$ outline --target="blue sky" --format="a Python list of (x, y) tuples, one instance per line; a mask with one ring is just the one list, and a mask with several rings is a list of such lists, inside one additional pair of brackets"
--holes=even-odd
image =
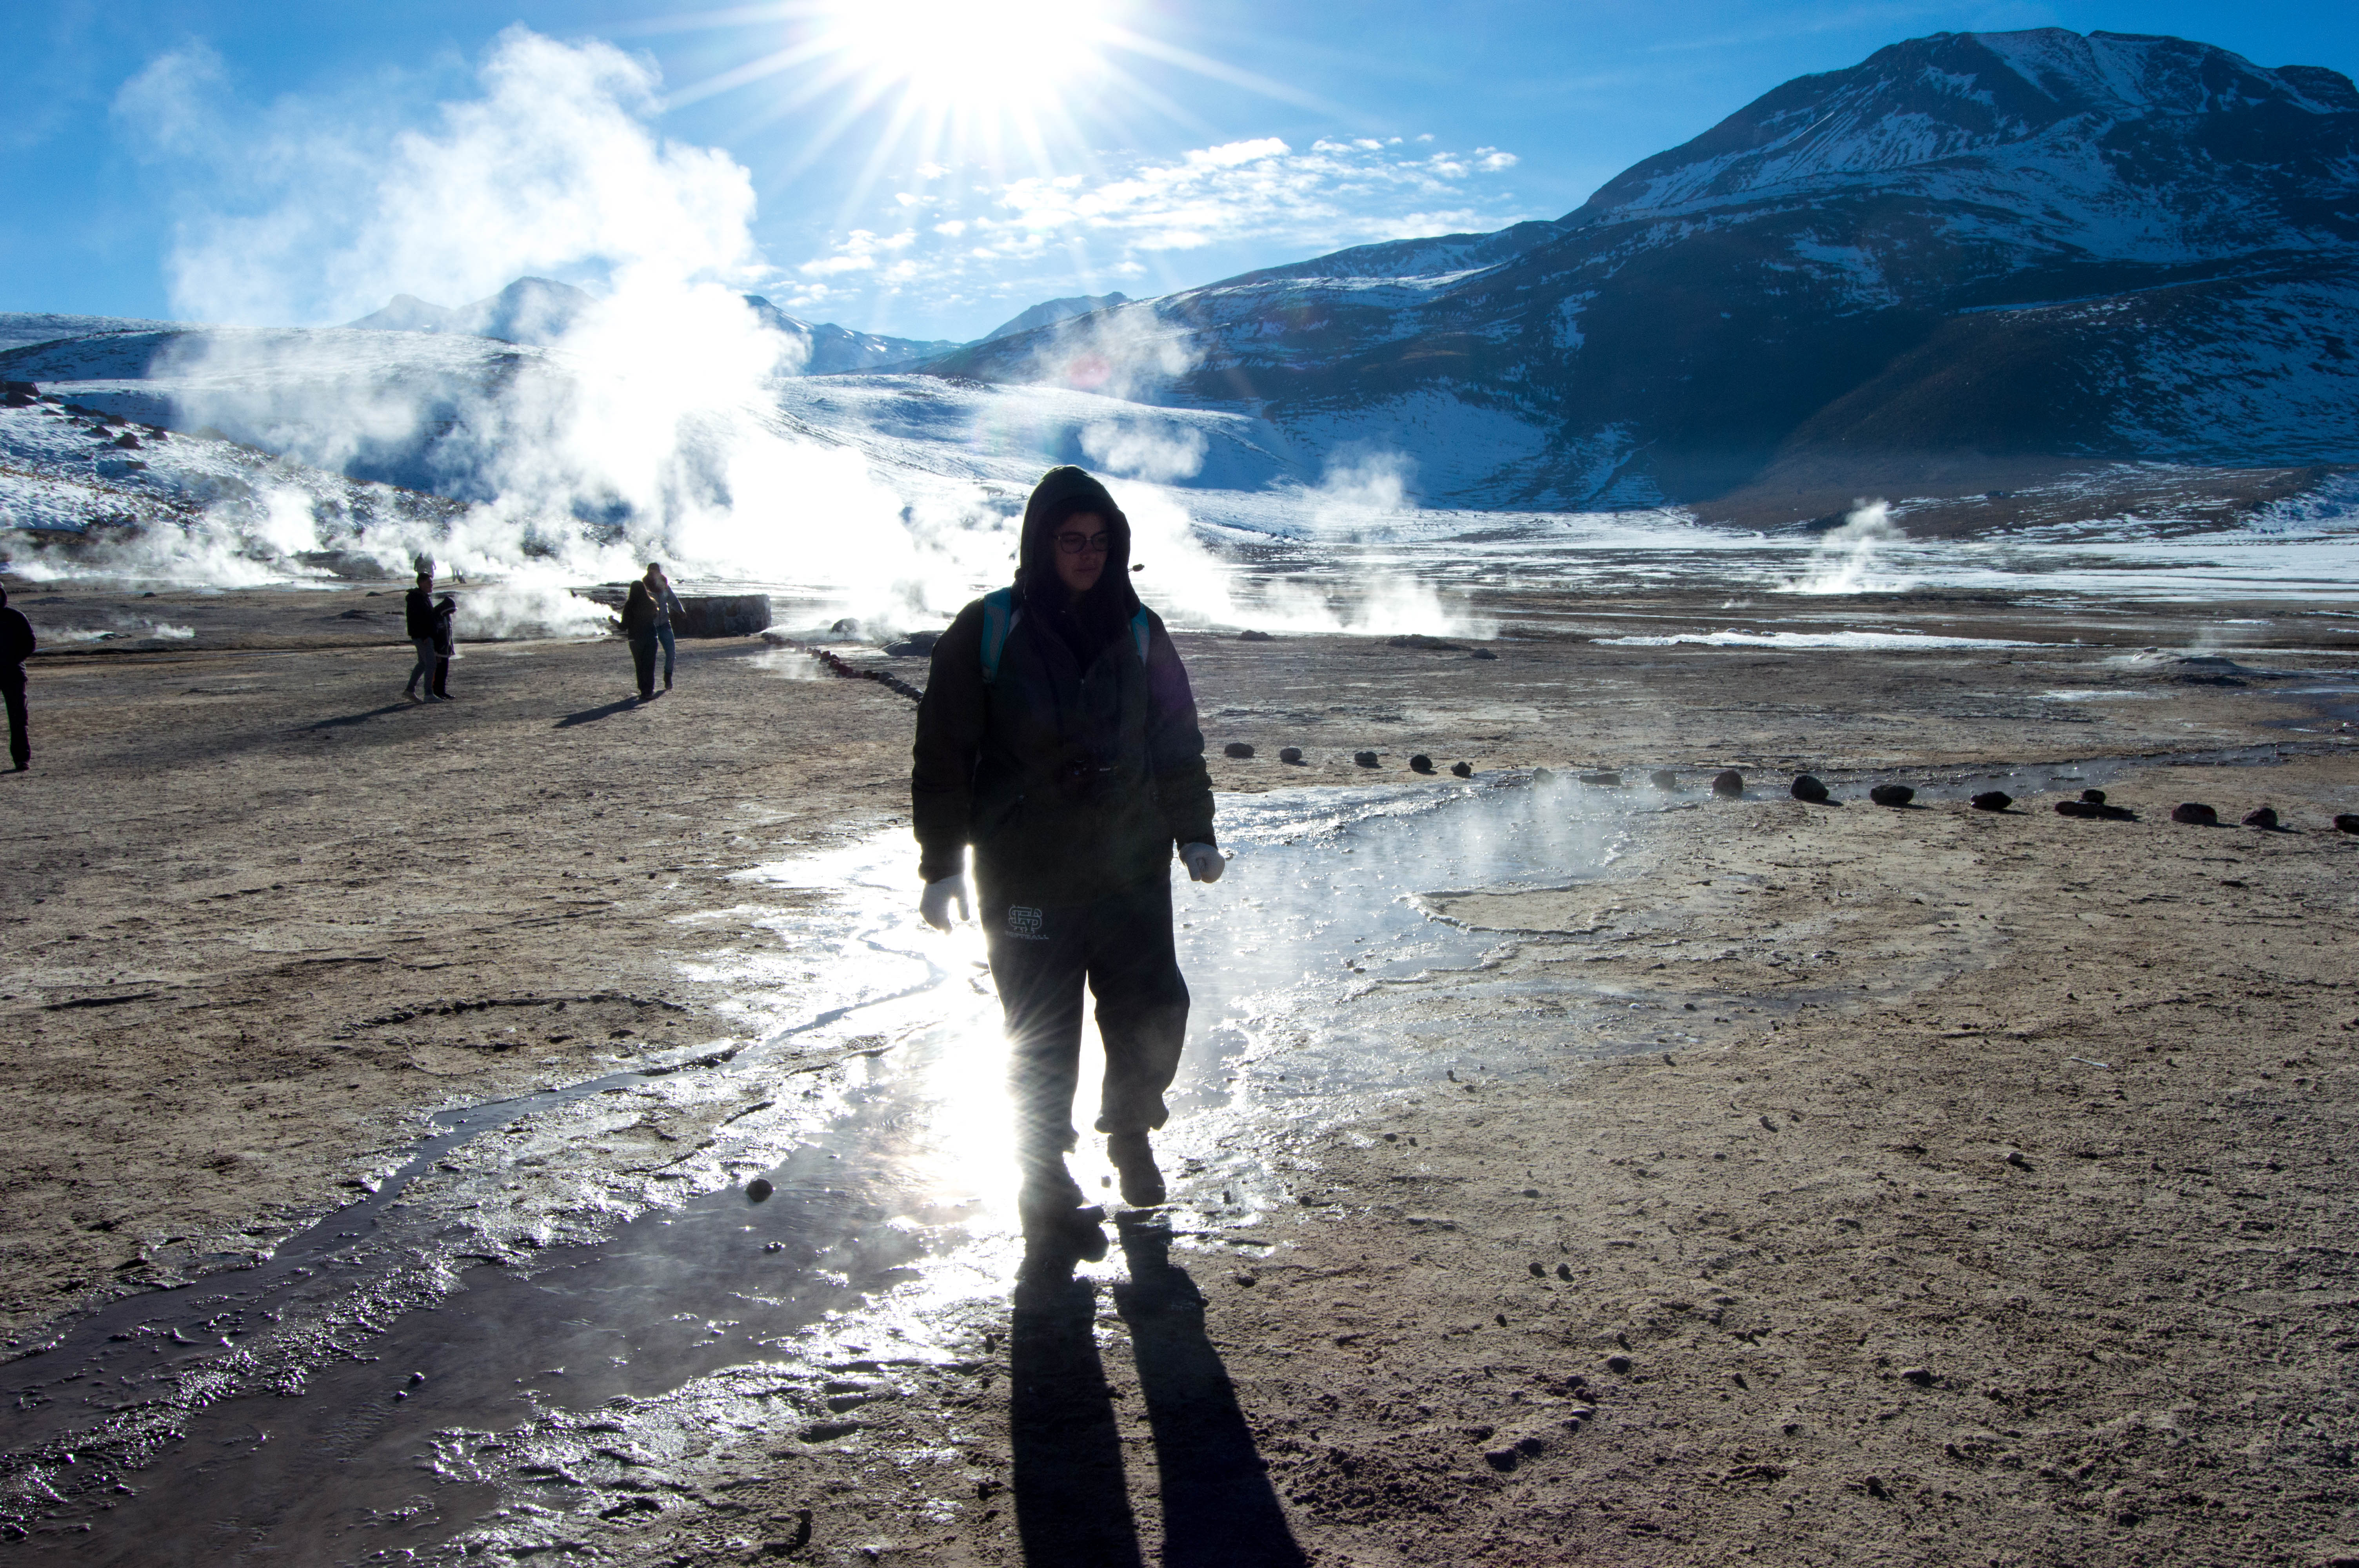
[(0, 134), (0, 308), (305, 323), (347, 319), (402, 290), (453, 305), (527, 269), (595, 285), (604, 268), (659, 260), (763, 292), (803, 316), (908, 337), (968, 339), (1042, 297), (1116, 289), (1139, 297), (1369, 240), (1562, 215), (1623, 167), (1688, 138), (1790, 76), (1850, 66), (1885, 44), (1934, 31), (2049, 27), (2179, 34), (2229, 48), (2264, 65), (2312, 64), (2359, 73), (2359, 6), (2342, 4), (1704, 3), (1306, 4), (1291, 0), (801, 0), (715, 9), (648, 4), (311, 5), (16, 0), (8, 6), (15, 93)]

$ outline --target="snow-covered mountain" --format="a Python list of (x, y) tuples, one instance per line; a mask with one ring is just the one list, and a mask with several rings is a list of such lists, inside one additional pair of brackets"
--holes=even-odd
[(560, 341), (594, 303), (593, 297), (580, 289), (555, 280), (527, 276), (512, 282), (493, 296), (461, 308), (447, 308), (406, 294), (397, 296), (386, 308), (346, 324), (353, 330), (471, 335), (516, 343), (548, 345)]
[(786, 313), (762, 296), (745, 297), (763, 324), (801, 342), (805, 348), (801, 374), (812, 375), (881, 373), (905, 369), (961, 346), (951, 341), (918, 341), (855, 331), (828, 323), (810, 324)]
[(1683, 146), (1641, 162), (1558, 222), (1353, 249), (968, 347), (932, 367), (960, 376), (1111, 387), (1136, 398), (1253, 410), (1309, 452), (1347, 440), (1406, 452), (1430, 498), (1484, 503), (1574, 505), (1744, 496), (1758, 516), (1822, 511), (1831, 491), (1938, 481), (1930, 475), (2035, 458), (2129, 457), (2245, 464), (2359, 460), (2359, 91), (2335, 71), (2299, 66), (2270, 70), (2182, 38), (2049, 30), (1937, 35), (1888, 47), (1854, 68), (1789, 81)]
[(1128, 297), (1118, 291), (1098, 296), (1078, 296), (1055, 298), (1033, 306), (984, 334), (981, 341), (987, 341), (1031, 330), (1080, 316), (1129, 303)]

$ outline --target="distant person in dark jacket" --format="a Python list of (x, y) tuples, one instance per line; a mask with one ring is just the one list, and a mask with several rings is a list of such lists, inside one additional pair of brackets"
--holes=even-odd
[(28, 715), (27, 699), (27, 683), (25, 662), (35, 651), (37, 643), (29, 622), (21, 611), (8, 607), (5, 589), (0, 589), (0, 698), (5, 698), (13, 771), (23, 772), (29, 768)]
[(668, 692), (673, 686), (675, 649), (674, 614), (685, 622), (686, 612), (659, 563), (649, 562), (643, 579), (653, 600), (656, 617), (654, 632), (662, 650), (662, 687)]
[(432, 645), (435, 657), (431, 687), (431, 699), (440, 701), (453, 700), (447, 689), (448, 666), (455, 654), (455, 599), (447, 594), (435, 602), (432, 613)]
[(406, 635), (412, 643), (417, 657), (405, 689), (405, 697), (418, 698), (421, 678), (427, 681), (427, 700), (432, 700), (440, 683), (434, 679), (436, 662), (434, 610), (431, 593), (434, 579), (431, 568), (419, 568), (415, 585), (405, 596)]
[(649, 701), (655, 698), (654, 678), (655, 658), (658, 646), (656, 599), (645, 579), (630, 583), (620, 622), (633, 658), (639, 700)]
[(1026, 508), (1016, 585), (967, 606), (936, 643), (917, 726), (912, 788), (926, 921), (941, 929), (967, 909), (966, 851), (972, 844), (981, 917), (1011, 1050), (1027, 1233), (1102, 1237), (1064, 1161), (1073, 1144), (1084, 983), (1093, 994), (1107, 1061), (1097, 1129), (1105, 1133), (1125, 1201), (1146, 1206), (1166, 1199), (1148, 1135), (1167, 1120), (1164, 1097), (1180, 1062), (1190, 998), (1174, 954), (1169, 868), (1175, 849), (1194, 880), (1216, 881), (1224, 867), (1213, 837), (1213, 803), (1194, 702), (1183, 664), (1158, 618), (1140, 605), (1129, 581), (1129, 524), (1102, 483), (1080, 469), (1061, 466), (1043, 477)]

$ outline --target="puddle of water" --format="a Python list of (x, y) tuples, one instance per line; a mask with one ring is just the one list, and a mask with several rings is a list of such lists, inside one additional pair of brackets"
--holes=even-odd
[[(463, 1144), (527, 1116), (596, 1116), (652, 1088), (644, 1071), (451, 1113), (379, 1192), (326, 1219), (255, 1268), (111, 1303), (11, 1370), (12, 1410), (0, 1417), (7, 1516), (77, 1562), (313, 1563), (449, 1540), (518, 1492), (555, 1483), (517, 1468), (551, 1433), (731, 1367), (766, 1365), (816, 1410), (819, 1381), (861, 1314), (939, 1358), (962, 1303), (1004, 1302), (1019, 1257), (998, 1020), (975, 933), (923, 934), (909, 911), (908, 844), (899, 834), (745, 875), (754, 899), (823, 888), (832, 895), (750, 915), (776, 944), (720, 964), (775, 1021), (752, 1044), (704, 1060), (704, 1076), (772, 1098), (725, 1126), (683, 1185), (706, 1189), (621, 1219), (592, 1245), (550, 1246), (506, 1236), (505, 1268), (480, 1260), (503, 1224), (472, 1204), (462, 1213), (411, 1190)], [(1255, 1153), (1277, 1123), (1347, 1114), (1353, 1095), (1409, 1082), (1397, 1039), (1332, 1025), (1346, 1000), (1388, 980), (1479, 963), (1492, 940), (1428, 918), (1414, 895), (1442, 887), (1556, 885), (1600, 871), (1647, 795), (1508, 777), (1363, 793), (1309, 789), (1223, 801), (1223, 837), (1235, 860), (1222, 884), (1176, 886), (1179, 951), (1194, 997), (1190, 1046), (1161, 1149), (1184, 1196), (1191, 1182), (1233, 1227), (1284, 1195)], [(756, 1205), (730, 1175), (772, 1182), (775, 1195)], [(1085, 1150), (1075, 1171), (1093, 1185), (1105, 1166)]]

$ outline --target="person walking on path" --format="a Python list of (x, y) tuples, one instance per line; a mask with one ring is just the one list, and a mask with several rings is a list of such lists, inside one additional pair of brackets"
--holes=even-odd
[(36, 650), (37, 641), (28, 621), (22, 612), (7, 606), (5, 589), (0, 587), (0, 699), (5, 699), (9, 740), (9, 750), (14, 771), (24, 772), (29, 769), (27, 682), (25, 662)]
[(644, 579), (655, 608), (654, 633), (662, 649), (662, 688), (669, 691), (673, 684), (675, 648), (675, 631), (672, 618), (676, 613), (684, 622), (686, 611), (671, 587), (660, 563), (648, 562)]
[(1078, 467), (1058, 467), (1042, 478), (1026, 507), (1015, 584), (967, 605), (936, 643), (917, 722), (911, 788), (925, 921), (941, 930), (970, 911), (964, 863), (971, 844), (981, 919), (1011, 1047), (1023, 1217), (1027, 1237), (1065, 1236), (1082, 1249), (1104, 1240), (1064, 1160), (1078, 1141), (1071, 1116), (1078, 1079), (1084, 983), (1093, 994), (1107, 1063), (1098, 1119), (1125, 1202), (1146, 1207), (1167, 1196), (1148, 1136), (1167, 1120), (1164, 1097), (1180, 1062), (1190, 998), (1174, 953), (1169, 867), (1175, 849), (1195, 881), (1216, 881), (1223, 870), (1196, 708), (1184, 666), (1159, 618), (1141, 605), (1129, 581), (1130, 525), (1103, 485)]
[(455, 598), (447, 594), (435, 603), (432, 612), (432, 645), (435, 656), (430, 696), (431, 699), (444, 702), (454, 700), (447, 689), (448, 666), (455, 654)]
[(655, 699), (654, 671), (658, 639), (656, 629), (658, 611), (655, 597), (646, 579), (631, 582), (621, 614), (621, 626), (628, 643), (633, 660), (639, 700), (644, 702)]
[(431, 567), (422, 566), (418, 569), (415, 585), (405, 596), (405, 633), (416, 650), (416, 662), (406, 687), (405, 697), (413, 699), (419, 698), (420, 679), (426, 680), (426, 700), (432, 700), (443, 683), (437, 671), (436, 632), (432, 590), (434, 578)]

